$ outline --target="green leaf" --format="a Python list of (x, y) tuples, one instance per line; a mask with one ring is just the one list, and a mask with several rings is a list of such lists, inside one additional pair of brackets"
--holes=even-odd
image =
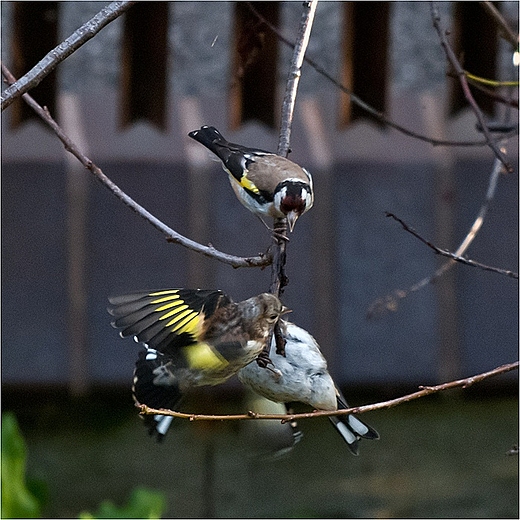
[(28, 489), (26, 483), (26, 462), (27, 454), (26, 445), (18, 425), (15, 415), (11, 411), (2, 415), (1, 436), (1, 462), (2, 518), (36, 518), (40, 516), (40, 505), (37, 499)]
[(119, 507), (109, 500), (103, 501), (99, 506), (97, 512), (93, 514), (86, 511), (80, 513), (79, 518), (84, 520), (97, 519), (122, 519), (126, 518), (159, 519), (166, 509), (166, 497), (162, 492), (140, 487), (133, 490), (126, 505)]

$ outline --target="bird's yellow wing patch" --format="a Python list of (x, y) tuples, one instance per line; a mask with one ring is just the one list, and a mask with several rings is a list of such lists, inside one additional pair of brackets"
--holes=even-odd
[(239, 181), (241, 186), (246, 189), (254, 193), (259, 193), (259, 190), (253, 182), (249, 179), (248, 179), (246, 175), (243, 175)]
[(259, 194), (260, 192), (258, 188), (247, 176), (248, 170), (246, 170), (239, 178), (238, 175), (234, 175), (224, 164), (223, 168), (228, 174), (230, 179), (232, 180), (232, 184), (236, 183), (245, 189), (255, 194)]
[(206, 370), (217, 370), (225, 367), (228, 363), (225, 358), (221, 355), (207, 343), (203, 342), (194, 344), (184, 349), (186, 358), (191, 369)]
[(153, 305), (160, 305), (153, 310), (157, 313), (160, 313), (159, 321), (169, 320), (163, 325), (173, 333), (177, 334), (188, 333), (196, 339), (204, 318), (200, 311), (192, 309), (181, 297), (176, 290), (170, 290), (150, 294), (151, 297), (159, 296), (150, 303)]
[[(202, 324), (204, 320), (204, 316), (199, 309), (195, 310), (187, 304), (177, 290), (167, 290), (149, 294), (155, 298), (150, 304), (159, 306), (154, 309), (156, 313), (160, 313), (159, 320), (167, 322), (164, 325), (170, 332), (179, 335), (184, 333), (188, 333), (197, 341)], [(183, 348), (184, 354), (189, 367), (198, 370), (219, 370), (228, 364), (225, 358), (220, 354), (206, 342), (195, 342)]]

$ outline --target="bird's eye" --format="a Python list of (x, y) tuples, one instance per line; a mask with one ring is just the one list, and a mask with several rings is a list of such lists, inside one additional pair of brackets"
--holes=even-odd
[(268, 321), (273, 322), (277, 320), (278, 318), (278, 314), (271, 314), (268, 318), (267, 317)]

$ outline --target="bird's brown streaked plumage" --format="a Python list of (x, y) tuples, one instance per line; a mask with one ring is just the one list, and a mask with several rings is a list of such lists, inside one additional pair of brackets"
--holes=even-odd
[[(170, 408), (178, 404), (184, 393), (195, 387), (220, 384), (235, 374), (238, 370), (254, 360), (266, 346), (277, 320), (287, 310), (275, 295), (266, 293), (235, 303), (223, 291), (182, 289), (166, 289), (157, 291), (135, 293), (110, 299), (109, 313), (114, 317), (112, 326), (121, 329), (120, 336), (125, 337), (131, 336), (146, 347), (146, 351), (140, 353), (134, 373), (133, 392), (135, 401), (155, 408)], [(151, 432), (161, 438), (168, 428), (169, 422), (156, 417), (145, 419)]]
[(262, 160), (261, 163), (255, 162), (251, 162), (248, 168), (247, 178), (262, 191), (273, 193), (278, 185), (282, 182), (288, 179), (297, 180), (306, 183), (310, 182), (309, 176), (304, 169), (297, 164), (284, 157), (272, 154), (261, 155)]

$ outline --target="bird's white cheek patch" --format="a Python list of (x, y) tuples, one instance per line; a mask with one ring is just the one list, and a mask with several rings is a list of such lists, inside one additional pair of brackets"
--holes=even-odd
[(273, 202), (275, 207), (279, 208), (281, 205), (281, 201), (286, 197), (287, 193), (287, 188), (285, 187), (279, 191), (275, 193)]

